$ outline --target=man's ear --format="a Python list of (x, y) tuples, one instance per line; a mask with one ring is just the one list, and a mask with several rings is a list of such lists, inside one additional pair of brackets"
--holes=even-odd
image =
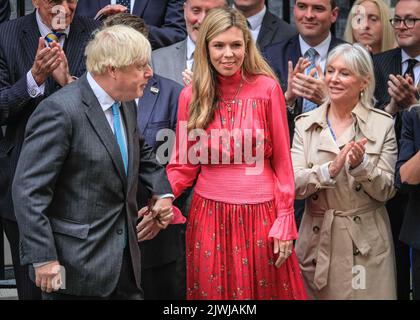
[(111, 78), (115, 80), (116, 78), (116, 71), (117, 69), (113, 66), (107, 66), (106, 70), (108, 74)]
[(338, 6), (332, 9), (331, 19), (331, 23), (333, 24), (337, 21), (339, 14), (339, 8)]
[(39, 4), (40, 0), (32, 0), (33, 7), (34, 6), (37, 10), (39, 8), (40, 4), (40, 2)]

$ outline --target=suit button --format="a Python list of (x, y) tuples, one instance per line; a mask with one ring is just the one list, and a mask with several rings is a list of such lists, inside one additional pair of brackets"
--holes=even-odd
[(308, 168), (312, 169), (311, 168), (313, 167), (313, 163), (311, 162), (308, 163)]
[(312, 259), (312, 264), (315, 265), (317, 264), (316, 259)]
[(311, 199), (315, 201), (318, 200), (318, 196), (319, 195), (315, 194), (310, 198), (313, 198)]
[(122, 229), (118, 229), (117, 232), (118, 235), (122, 235), (123, 234), (123, 230)]
[(360, 191), (362, 187), (361, 184), (357, 184), (355, 188), (355, 189), (358, 193)]
[(313, 228), (313, 232), (316, 234), (318, 234), (320, 229), (318, 226), (314, 226)]
[(360, 224), (361, 222), (361, 218), (359, 216), (355, 216), (353, 219), (355, 223)]
[(359, 249), (356, 248), (353, 253), (354, 257), (355, 256), (359, 255), (360, 252)]

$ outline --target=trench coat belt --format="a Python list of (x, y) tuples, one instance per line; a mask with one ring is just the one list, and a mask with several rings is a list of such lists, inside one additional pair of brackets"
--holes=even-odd
[(372, 203), (372, 204), (362, 207), (345, 211), (343, 211), (332, 209), (308, 212), (311, 216), (322, 216), (324, 217), (322, 226), (320, 232), (320, 239), (317, 250), (316, 265), (314, 279), (314, 283), (318, 290), (322, 289), (327, 285), (331, 254), (331, 230), (334, 219), (339, 218), (343, 219), (346, 228), (353, 242), (362, 255), (366, 255), (370, 251), (371, 247), (363, 234), (359, 224), (355, 223), (352, 218), (352, 216), (360, 215), (374, 211), (384, 205), (381, 203)]

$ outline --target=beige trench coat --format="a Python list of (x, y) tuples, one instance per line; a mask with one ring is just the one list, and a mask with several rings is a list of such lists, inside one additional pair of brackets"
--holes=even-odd
[[(392, 119), (388, 114), (376, 109), (367, 108), (359, 104), (352, 111), (354, 125), (341, 135), (336, 143), (333, 138), (326, 121), (327, 103), (318, 108), (297, 118), (292, 150), (292, 157), (295, 177), (296, 199), (306, 199), (305, 212), (299, 231), (299, 236), (296, 246), (296, 252), (308, 292), (308, 296), (317, 299), (396, 299), (396, 273), (393, 243), (388, 215), (384, 205), (386, 201), (394, 196), (394, 170), (397, 157), (397, 145)], [(348, 164), (334, 180), (322, 178), (321, 166), (334, 160), (341, 146), (354, 139), (357, 141), (367, 137), (366, 152), (369, 161), (363, 166), (350, 171)]]

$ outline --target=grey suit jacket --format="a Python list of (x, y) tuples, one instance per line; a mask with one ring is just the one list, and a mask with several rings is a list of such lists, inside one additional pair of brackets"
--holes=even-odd
[(29, 119), (12, 189), (16, 215), (21, 237), (21, 263), (28, 264), (56, 260), (66, 269), (66, 288), (62, 293), (74, 295), (101, 297), (110, 295), (118, 282), (125, 245), (129, 246), (136, 284), (140, 289), (140, 255), (135, 228), (137, 219), (136, 197), (139, 174), (144, 185), (157, 195), (172, 192), (163, 167), (156, 162), (154, 154), (139, 139), (137, 132), (135, 102), (123, 103), (121, 109), (126, 128), (129, 165), (126, 176), (120, 151), (114, 135), (102, 109), (84, 76), (77, 81), (65, 87), (41, 102)]
[(179, 83), (184, 87), (184, 83), (182, 79), (182, 73), (187, 67), (186, 63), (187, 55), (187, 39), (184, 40), (164, 48), (157, 49), (152, 52), (152, 67), (155, 73)]

